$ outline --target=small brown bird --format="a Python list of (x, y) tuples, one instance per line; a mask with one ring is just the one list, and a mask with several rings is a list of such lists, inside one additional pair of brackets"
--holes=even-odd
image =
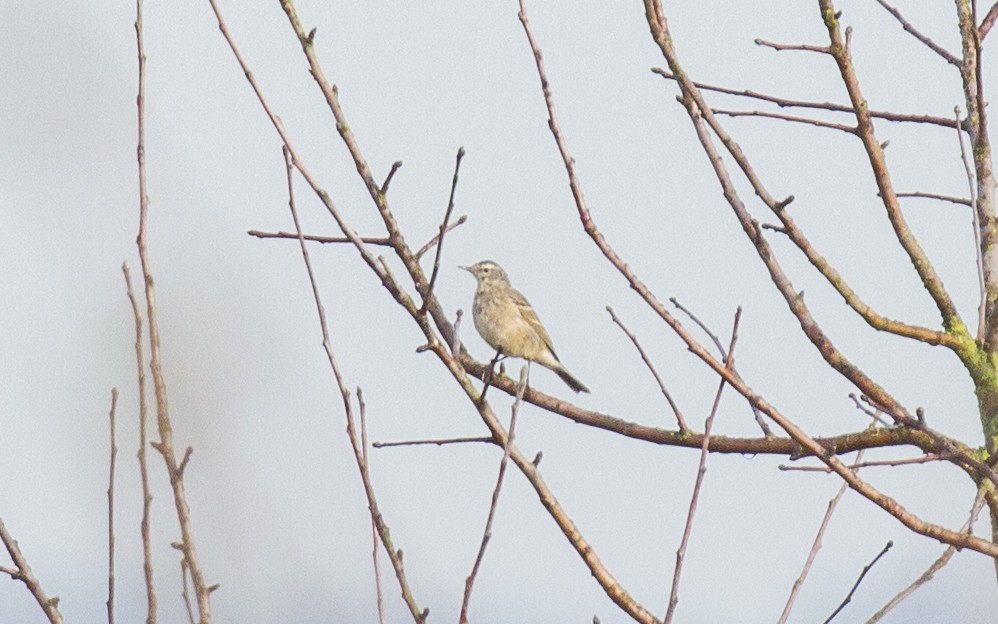
[(559, 360), (553, 348), (551, 339), (532, 308), (523, 295), (512, 287), (504, 270), (493, 261), (485, 260), (468, 267), (459, 267), (473, 274), (478, 281), (473, 303), (473, 318), (476, 329), (485, 341), (503, 355), (522, 358), (543, 365), (554, 372), (575, 392), (589, 392), (588, 388), (571, 374)]

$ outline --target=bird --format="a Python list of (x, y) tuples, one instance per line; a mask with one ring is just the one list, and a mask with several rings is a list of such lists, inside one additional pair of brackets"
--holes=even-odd
[(575, 392), (591, 392), (586, 386), (569, 372), (556, 355), (549, 335), (531, 306), (524, 296), (511, 286), (507, 273), (494, 261), (484, 260), (472, 265), (459, 267), (473, 275), (478, 282), (473, 301), (473, 318), (476, 329), (483, 339), (501, 355), (521, 358), (541, 365), (553, 371)]

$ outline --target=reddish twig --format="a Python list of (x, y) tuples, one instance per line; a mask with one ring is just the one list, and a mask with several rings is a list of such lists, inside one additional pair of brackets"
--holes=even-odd
[(379, 510), (373, 486), (370, 477), (365, 449), (358, 438), (354, 425), (350, 392), (346, 385), (332, 347), (325, 310), (315, 276), (309, 252), (302, 233), (295, 201), (293, 172), (295, 167), (290, 150), (285, 144), (282, 148), (285, 164), (289, 202), (289, 207), (296, 230), (299, 235), (299, 245), (316, 308), (323, 340), (322, 344), (336, 383), (340, 391), (347, 421), (347, 431), (368, 501), (368, 506), (372, 521), (391, 561), (405, 601), (415, 622), (421, 624), (425, 622), (428, 611), (420, 611), (407, 581), (400, 551), (395, 548), (388, 528)]
[(211, 624), (210, 591), (197, 553), (183, 475), (178, 465), (173, 445), (173, 433), (169, 413), (167, 394), (160, 350), (160, 337), (153, 276), (147, 243), (148, 231), (149, 198), (147, 193), (145, 147), (145, 75), (146, 57), (143, 41), (143, 0), (137, 0), (135, 25), (138, 65), (137, 121), (138, 128), (137, 157), (139, 180), (139, 231), (136, 241), (144, 279), (150, 349), (150, 369), (156, 396), (158, 430), (160, 438), (155, 447), (163, 457), (169, 477), (182, 539), (182, 554), (191, 575), (196, 597), (200, 624)]
[[(371, 523), (372, 539), (372, 557), (375, 580), (376, 602), (380, 624), (385, 624), (387, 620), (384, 602), (379, 556), (380, 544), (376, 523), (372, 517)], [(361, 427), (361, 445), (365, 465), (369, 466), (368, 441), (366, 415), (366, 404), (363, 397), (362, 389), (358, 386), (356, 391)], [(382, 188), (386, 188), (390, 179), (390, 175)]]
[[(280, 231), (278, 232), (267, 232), (256, 230), (249, 230), (246, 234), (262, 239), (270, 239), (275, 238), (297, 240), (301, 238), (305, 240), (323, 243), (353, 243), (352, 239), (345, 237), (327, 236), (304, 234), (300, 237), (296, 233)], [(361, 241), (366, 244), (384, 246), (391, 246), (391, 241), (386, 237), (360, 237)]]
[(921, 198), (937, 200), (970, 207), (974, 204), (971, 200), (964, 198), (933, 193), (917, 191), (913, 192), (899, 192), (895, 195), (900, 198)]
[[(826, 511), (800, 574), (794, 582), (789, 597), (777, 624), (785, 624), (789, 616), (798, 594), (805, 581), (819, 550), (822, 546), (822, 540), (836, 507), (848, 488), (848, 484), (843, 482), (836, 494), (829, 501)], [(856, 464), (860, 464), (865, 451), (860, 451), (857, 455)], [(858, 466), (854, 464), (850, 466), (854, 471)]]
[(448, 223), (454, 208), (454, 202), (461, 163), (465, 154), (463, 146), (457, 150), (455, 165), (447, 208), (442, 222), (441, 222), (437, 236), (436, 250), (433, 267), (430, 279), (423, 296), (424, 302), (419, 312), (424, 315), (430, 303), (434, 287), (439, 271), (444, 237), (448, 229)]
[(607, 306), (606, 308), (613, 322), (618, 325), (625, 334), (632, 342), (638, 351), (641, 358), (651, 373), (674, 414), (680, 431), (684, 432), (688, 430), (687, 425), (681, 411), (666, 388), (661, 378), (647, 354), (638, 340), (635, 334), (625, 327), (616, 315), (611, 307)]
[(517, 416), (522, 402), (523, 394), (526, 388), (529, 371), (529, 362), (521, 368), (518, 386), (518, 390), (512, 408), (510, 423), (506, 433), (504, 444), (504, 452), (500, 462), (497, 480), (493, 491), (487, 519), (479, 549), (471, 571), (465, 582), (465, 586), (459, 618), (460, 624), (468, 624), (468, 610), (475, 580), (484, 558), (485, 552), (492, 535), (492, 528), (504, 479), (505, 474), (513, 446)]
[[(683, 564), (689, 540), (691, 534), (701, 488), (706, 471), (706, 462), (709, 452), (709, 438), (726, 381), (722, 378), (720, 382), (709, 414), (705, 422), (704, 431), (704, 441), (701, 447), (698, 470), (690, 503), (686, 522), (680, 546), (676, 553), (676, 560), (667, 611), (663, 623), (668, 624), (672, 622), (678, 602), (678, 593)], [(731, 338), (725, 359), (725, 366), (733, 371), (734, 365), (734, 349), (736, 345), (738, 336), (738, 328), (742, 311), (740, 306), (736, 311), (733, 324)]]
[(380, 187), (380, 194), (387, 194), (388, 188), (390, 183), (394, 176), (403, 164), (402, 161), (395, 161), (392, 165), (389, 172), (386, 177), (384, 181)]
[(148, 444), (147, 431), (148, 412), (146, 390), (146, 375), (143, 351), (143, 317), (137, 298), (133, 289), (130, 270), (127, 263), (123, 263), (122, 268), (126, 285), (126, 292), (132, 309), (135, 328), (135, 345), (139, 406), (139, 447), (137, 453), (139, 465), (143, 499), (140, 527), (143, 553), (143, 567), (147, 605), (146, 624), (156, 624), (158, 607), (155, 590), (151, 540), (150, 521), (152, 496), (148, 470), (147, 451)]
[[(748, 98), (772, 103), (782, 108), (805, 108), (855, 114), (855, 110), (851, 106), (825, 102), (819, 102), (789, 99), (770, 95), (751, 90), (742, 90), (729, 88), (696, 81), (690, 81), (697, 89)], [(872, 117), (894, 122), (906, 122), (928, 124), (946, 127), (962, 128), (961, 124), (945, 117), (932, 116), (928, 115), (896, 113), (888, 111), (871, 110), (869, 113)], [(676, 80), (676, 76), (664, 68), (652, 68), (652, 72), (670, 80)]]
[(982, 42), (985, 38), (998, 18), (998, 2), (996, 2), (989, 10), (982, 21), (978, 29), (978, 37)]
[(895, 18), (905, 31), (909, 33), (931, 50), (941, 57), (948, 63), (960, 68), (961, 63), (959, 59), (941, 46), (915, 28), (912, 24), (905, 19), (898, 9), (890, 5), (883, 0), (875, 0), (879, 4)]
[(106, 603), (108, 624), (115, 624), (115, 566), (114, 499), (114, 491), (116, 459), (118, 448), (116, 442), (116, 411), (118, 395), (118, 390), (115, 386), (112, 390), (111, 406), (109, 416), (110, 428), (109, 432), (110, 444), (110, 453), (108, 487), (107, 491), (108, 507), (108, 597)]

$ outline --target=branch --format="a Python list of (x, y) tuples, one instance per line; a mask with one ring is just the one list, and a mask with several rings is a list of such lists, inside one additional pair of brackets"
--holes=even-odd
[[(836, 507), (848, 488), (847, 484), (843, 483), (837, 492), (829, 502), (826, 511), (800, 574), (794, 582), (789, 596), (777, 624), (785, 624), (794, 605), (797, 596), (807, 577), (819, 550), (822, 546), (822, 540)], [(856, 460), (856, 464), (860, 464), (865, 451), (859, 451)], [(857, 466), (853, 465), (851, 468), (855, 470)]]
[(901, 192), (896, 193), (896, 196), (900, 198), (920, 198), (933, 199), (970, 207), (974, 204), (971, 200), (964, 198), (925, 192), (916, 191), (907, 193)]
[(875, 0), (900, 23), (904, 30), (912, 35), (923, 44), (942, 58), (948, 63), (958, 68), (961, 66), (961, 61), (955, 56), (916, 29), (912, 24), (905, 19), (898, 9), (890, 5), (883, 0)]
[[(712, 427), (726, 382), (722, 377), (718, 387), (711, 410), (705, 422), (703, 443), (700, 450), (700, 456), (698, 470), (690, 503), (686, 522), (679, 549), (676, 554), (676, 560), (670, 593), (670, 598), (663, 624), (671, 624), (678, 604), (678, 592), (682, 569), (697, 507), (699, 496), (706, 470), (706, 462), (709, 451), (709, 440)], [(731, 338), (725, 362), (726, 367), (733, 371), (734, 365), (734, 350), (737, 340), (739, 324), (742, 310), (739, 306), (735, 314)]]
[(147, 427), (148, 413), (146, 391), (146, 377), (143, 350), (143, 320), (141, 310), (132, 285), (131, 274), (127, 263), (123, 263), (122, 268), (126, 285), (127, 296), (132, 307), (135, 329), (135, 344), (139, 405), (139, 445), (137, 456), (139, 464), (143, 499), (140, 529), (143, 552), (143, 567), (147, 604), (146, 624), (157, 624), (157, 600), (155, 589), (150, 527), (150, 520), (152, 497), (148, 471), (147, 450)]
[[(929, 567), (923, 574), (910, 585), (897, 594), (866, 622), (866, 624), (874, 624), (879, 621), (890, 611), (902, 601), (927, 582), (933, 579), (934, 575), (947, 564), (957, 549), (952, 545), (947, 547), (944, 551)], [(983, 507), (985, 499), (985, 489), (980, 487), (967, 520), (961, 529), (965, 533), (971, 532), (978, 516)]]
[[(826, 102), (820, 102), (797, 100), (782, 98), (750, 90), (740, 90), (723, 87), (692, 80), (692, 84), (702, 91), (709, 91), (750, 98), (772, 103), (782, 108), (792, 108), (797, 107), (855, 114), (854, 109), (850, 106)], [(907, 122), (928, 124), (961, 129), (961, 124), (945, 117), (897, 113), (885, 111), (869, 111), (870, 116), (896, 122)], [(665, 69), (656, 67), (650, 71), (670, 80), (677, 80), (676, 76)]]
[[(371, 522), (372, 542), (372, 556), (375, 581), (377, 610), (380, 624), (386, 624), (387, 620), (384, 601), (380, 567), (379, 550), (379, 536), (376, 523), (372, 516)], [(369, 466), (368, 443), (366, 415), (366, 405), (364, 401), (362, 389), (358, 386), (356, 395), (360, 413), (361, 431), (361, 445), (365, 466)], [(394, 167), (382, 187), (383, 193), (387, 186), (392, 174), (398, 167)]]
[(138, 63), (138, 85), (137, 108), (138, 133), (137, 154), (139, 181), (139, 231), (136, 241), (140, 258), (145, 288), (150, 349), (150, 368), (155, 392), (157, 411), (157, 422), (160, 439), (158, 447), (166, 465), (181, 533), (183, 558), (190, 571), (198, 606), (200, 624), (211, 624), (210, 591), (197, 553), (183, 476), (178, 466), (173, 446), (173, 432), (169, 414), (168, 401), (160, 351), (160, 339), (154, 282), (147, 243), (149, 203), (146, 181), (144, 102), (145, 104), (145, 66), (146, 58), (143, 41), (142, 0), (137, 0), (135, 26)]
[(823, 623), (826, 624), (836, 617), (839, 612), (851, 601), (852, 597), (868, 572), (877, 562), (884, 555), (893, 547), (893, 541), (888, 541), (884, 548), (879, 552), (869, 564), (864, 567), (855, 583), (843, 601), (835, 610)]
[(106, 603), (108, 624), (115, 624), (115, 570), (114, 565), (115, 545), (114, 522), (114, 489), (116, 462), (118, 448), (116, 442), (116, 411), (118, 395), (118, 391), (116, 387), (112, 389), (111, 407), (109, 415), (110, 427), (109, 435), (110, 439), (110, 453), (108, 487), (107, 491), (108, 507), (108, 597)]
[(471, 572), (465, 582), (465, 588), (459, 618), (460, 624), (468, 624), (468, 610), (475, 580), (483, 560), (487, 546), (491, 538), (492, 528), (505, 475), (513, 444), (516, 420), (522, 403), (523, 393), (527, 385), (529, 366), (529, 362), (522, 367), (518, 384), (517, 394), (512, 407), (510, 422), (504, 444), (504, 452), (500, 462), (496, 484), (494, 488), (486, 523), (479, 549)]
[(425, 314), (431, 300), (434, 286), (439, 272), (444, 236), (448, 230), (448, 223), (454, 208), (454, 201), (460, 168), (461, 163), (465, 153), (463, 146), (458, 149), (447, 208), (443, 220), (440, 225), (437, 237), (436, 252), (431, 276), (428, 284), (423, 294), (424, 302), (420, 310), (420, 314)]
[(998, 18), (998, 2), (996, 2), (989, 10), (978, 29), (978, 37), (982, 42), (985, 38)]
[(371, 481), (366, 458), (366, 446), (362, 446), (355, 431), (350, 393), (346, 385), (333, 350), (325, 311), (312, 265), (309, 252), (302, 233), (294, 195), (293, 173), (295, 168), (290, 149), (284, 145), (282, 152), (284, 156), (288, 190), (289, 206), (296, 231), (299, 235), (299, 245), (315, 304), (321, 331), (323, 348), (342, 398), (347, 422), (347, 431), (368, 501), (369, 513), (394, 568), (398, 582), (402, 591), (403, 598), (415, 622), (421, 624), (425, 622), (428, 611), (420, 611), (407, 581), (400, 551), (395, 548), (388, 528), (379, 509), (373, 486)]
[(757, 45), (770, 48), (776, 51), (804, 51), (825, 54), (831, 53), (827, 47), (804, 44), (780, 44), (757, 38), (753, 41)]
[(8, 574), (12, 579), (23, 582), (43, 611), (51, 624), (60, 624), (64, 621), (58, 609), (59, 597), (48, 597), (22, 553), (16, 540), (11, 536), (1, 518), (0, 520), (0, 540), (4, 545), (16, 569), (4, 567), (0, 569), (4, 573)]
[(679, 408), (666, 388), (658, 373), (650, 359), (639, 342), (635, 334), (626, 328), (616, 315), (611, 307), (607, 306), (606, 308), (614, 323), (618, 325), (625, 334), (632, 342), (638, 351), (640, 356), (651, 373), (673, 412), (676, 418), (680, 432), (684, 432), (688, 430), (685, 420)]
[[(267, 232), (256, 230), (249, 230), (246, 234), (262, 239), (269, 239), (276, 238), (296, 240), (302, 239), (322, 243), (354, 243), (353, 239), (346, 237), (325, 236), (304, 234), (300, 238), (297, 233), (283, 231), (275, 232)], [(391, 246), (391, 243), (387, 237), (359, 237), (361, 242), (372, 245), (385, 246)]]
[(761, 117), (802, 124), (841, 131), (853, 135), (857, 132), (855, 127), (842, 124), (833, 123), (815, 119), (757, 110), (749, 111), (736, 111), (723, 109), (713, 108), (712, 112), (717, 115), (722, 115), (734, 118), (739, 117)]

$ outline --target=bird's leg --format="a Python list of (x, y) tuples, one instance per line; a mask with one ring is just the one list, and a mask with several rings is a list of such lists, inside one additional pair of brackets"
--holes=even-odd
[(489, 367), (483, 379), (484, 383), (483, 389), (480, 395), (480, 399), (484, 400), (485, 394), (492, 381), (496, 364), (504, 357), (501, 349), (497, 349), (496, 354), (489, 364)]

